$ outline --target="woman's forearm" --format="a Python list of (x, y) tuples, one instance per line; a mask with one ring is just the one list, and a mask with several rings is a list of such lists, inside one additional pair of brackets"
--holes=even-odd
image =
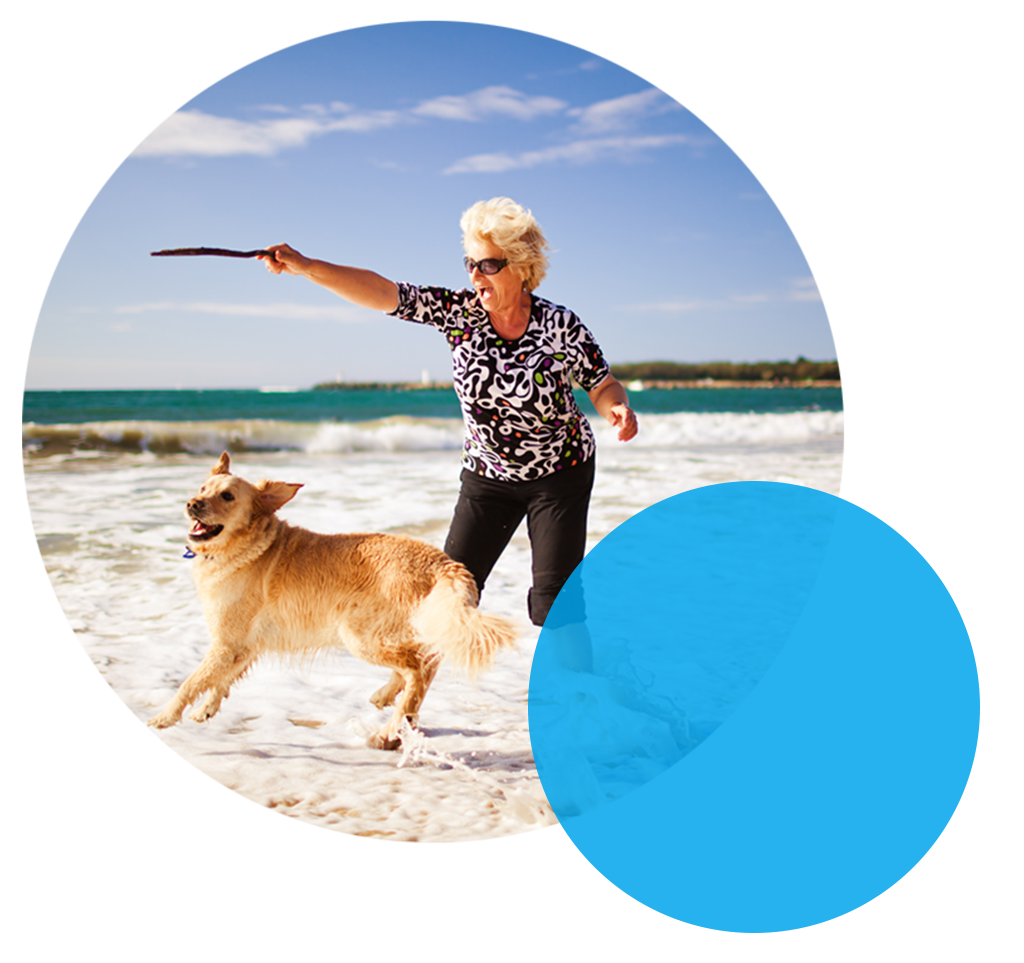
[(607, 420), (612, 421), (610, 416), (612, 407), (617, 404), (628, 406), (628, 397), (624, 387), (617, 379), (609, 375), (599, 387), (588, 394), (598, 413)]
[(272, 273), (278, 274), (285, 273), (303, 277), (328, 290), (351, 303), (367, 308), (389, 312), (398, 306), (398, 289), (395, 283), (372, 271), (340, 265), (304, 256), (286, 244), (270, 245), (266, 250), (274, 253), (274, 258), (261, 258)]
[(398, 304), (398, 289), (395, 283), (370, 270), (332, 264), (321, 260), (309, 259), (307, 269), (300, 272), (302, 276), (348, 301), (364, 307), (387, 312), (394, 310)]

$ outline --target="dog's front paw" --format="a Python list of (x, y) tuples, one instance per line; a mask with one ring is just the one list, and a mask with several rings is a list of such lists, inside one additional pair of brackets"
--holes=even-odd
[(180, 714), (177, 714), (165, 711), (149, 719), (147, 725), (155, 728), (162, 729), (172, 727), (180, 721)]
[(221, 698), (210, 697), (198, 708), (190, 714), (190, 718), (197, 723), (202, 723), (207, 721), (215, 715), (219, 710)]

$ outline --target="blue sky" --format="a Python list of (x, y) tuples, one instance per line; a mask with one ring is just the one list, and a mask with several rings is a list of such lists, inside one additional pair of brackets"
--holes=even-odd
[(478, 199), (507, 194), (534, 211), (554, 248), (551, 270), (537, 294), (573, 308), (596, 334), (610, 362), (835, 358), (828, 321), (806, 262), (779, 211), (741, 160), (696, 117), (643, 79), (579, 48), (501, 27), (436, 22), (378, 26), (333, 34), (281, 51), (223, 79), (173, 114), (125, 160), (91, 205), (64, 253), (41, 311), (28, 368), (28, 388), (307, 386), (340, 375), (349, 380), (418, 380), (424, 370), (439, 381), (450, 375), (447, 346), (437, 333), (351, 306), (299, 278), (272, 277), (256, 262), (215, 259), (153, 259), (149, 251), (181, 246), (258, 247), (285, 240), (307, 255), (373, 269), (395, 280), (463, 286), (458, 215)]

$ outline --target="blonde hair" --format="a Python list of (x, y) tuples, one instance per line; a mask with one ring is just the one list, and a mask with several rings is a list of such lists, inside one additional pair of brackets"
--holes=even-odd
[(509, 262), (509, 269), (522, 279), (525, 290), (533, 291), (547, 274), (548, 258), (544, 252), (550, 248), (539, 225), (531, 212), (507, 197), (497, 197), (487, 201), (479, 201), (464, 212), (460, 220), (464, 246), (469, 239), (485, 240), (499, 247)]

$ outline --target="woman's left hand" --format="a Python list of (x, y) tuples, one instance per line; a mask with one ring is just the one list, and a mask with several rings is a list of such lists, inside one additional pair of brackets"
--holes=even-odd
[(635, 437), (638, 431), (638, 425), (635, 413), (625, 403), (618, 403), (611, 406), (607, 417), (609, 422), (615, 427), (619, 428), (618, 439), (622, 441), (627, 441)]
[(614, 427), (619, 429), (618, 437), (620, 441), (628, 441), (638, 433), (638, 426), (635, 414), (629, 406), (626, 391), (620, 382), (609, 373), (599, 386), (587, 392), (598, 413)]

